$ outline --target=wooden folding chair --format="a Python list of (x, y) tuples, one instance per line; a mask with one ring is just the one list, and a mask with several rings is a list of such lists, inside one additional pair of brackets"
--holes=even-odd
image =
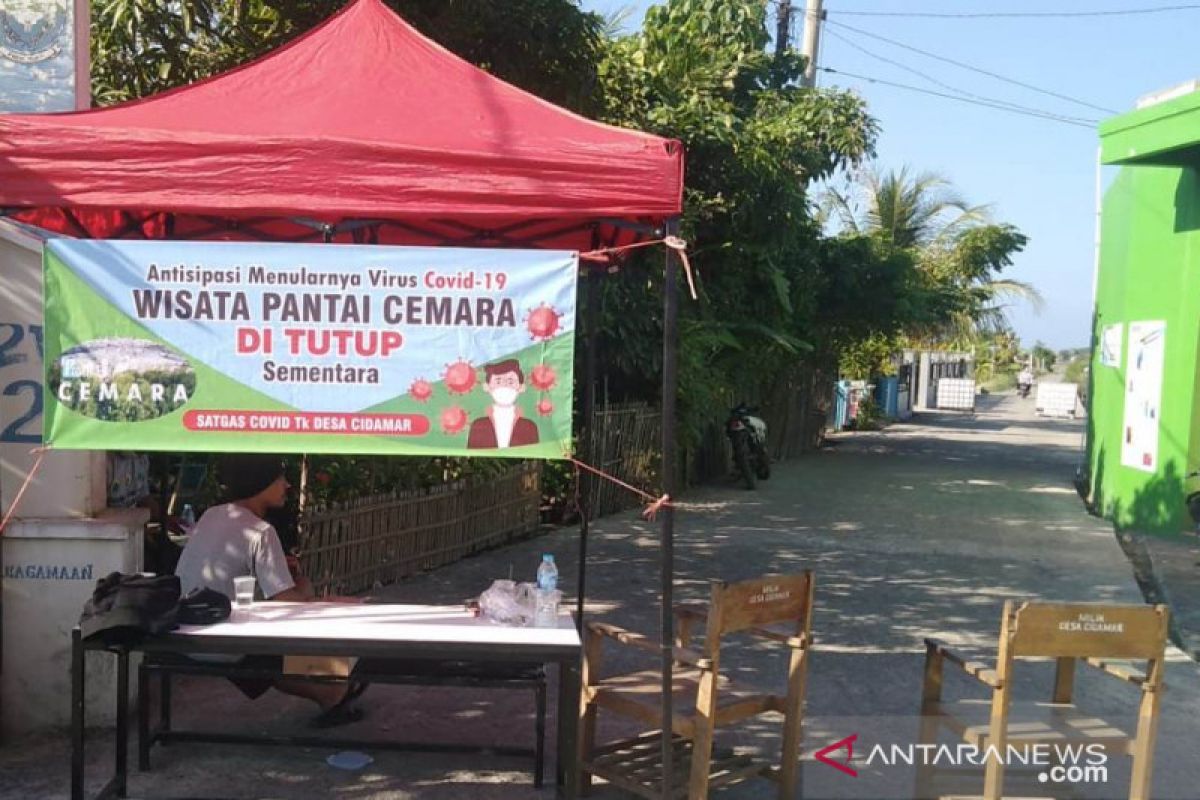
[[(1102, 745), (1107, 756), (1123, 754), (1133, 757), (1129, 800), (1149, 800), (1153, 753), (1163, 681), (1164, 655), (1170, 614), (1166, 606), (1025, 603), (1016, 609), (1011, 601), (1005, 603), (996, 668), (966, 660), (939, 641), (928, 638), (922, 697), (922, 741), (930, 741), (944, 725), (985, 753), (991, 746), (1001, 753), (1042, 743), (1060, 747)], [(1078, 661), (1138, 687), (1142, 693), (1134, 736), (1102, 720), (1081, 712), (1073, 702), (1075, 667)], [(1013, 703), (1012, 686), (1015, 660), (1055, 658), (1057, 671), (1050, 703)], [(948, 661), (991, 691), (990, 701), (942, 702), (943, 668)], [(1004, 789), (1004, 765), (999, 758), (987, 758), (984, 768), (983, 800), (1000, 800)], [(918, 770), (918, 797), (929, 797), (929, 771)], [(1146, 661), (1144, 674), (1113, 663), (1109, 659)]]
[[(673, 736), (673, 796), (701, 800), (711, 788), (760, 775), (779, 781), (779, 798), (793, 799), (797, 785), (807, 658), (810, 646), (814, 583), (811, 570), (798, 575), (762, 577), (733, 584), (713, 582), (709, 607), (680, 605), (675, 608), (678, 635), (674, 650), (677, 668), (673, 673), (674, 702), (670, 726)], [(662, 674), (658, 668), (600, 678), (601, 643), (609, 640), (662, 656), (659, 643), (609, 624), (589, 623), (586, 630), (581, 711), (581, 760), (585, 792), (594, 775), (628, 791), (655, 800), (664, 797), (660, 731), (665, 727), (661, 712)], [(776, 695), (743, 690), (719, 674), (723, 637), (741, 631), (791, 648), (786, 694)], [(770, 712), (784, 714), (780, 764), (767, 764), (745, 755), (713, 754), (715, 728)], [(602, 708), (658, 729), (630, 739), (595, 747), (597, 711)], [(705, 623), (704, 643), (699, 650), (691, 648), (691, 635), (697, 622)]]

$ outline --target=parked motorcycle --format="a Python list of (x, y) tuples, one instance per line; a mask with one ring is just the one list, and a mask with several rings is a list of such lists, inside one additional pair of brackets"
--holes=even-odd
[(726, 426), (726, 433), (731, 443), (735, 470), (747, 489), (755, 489), (756, 479), (765, 480), (770, 477), (770, 461), (766, 446), (767, 440), (767, 425), (760, 417), (753, 415), (753, 409), (744, 404), (740, 404), (731, 410)]

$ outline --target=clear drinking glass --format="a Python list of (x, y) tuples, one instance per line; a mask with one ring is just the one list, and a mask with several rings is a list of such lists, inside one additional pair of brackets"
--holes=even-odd
[(558, 628), (558, 611), (562, 596), (562, 592), (558, 590), (536, 589), (535, 597), (534, 627)]
[(247, 607), (253, 604), (256, 582), (255, 576), (240, 576), (233, 579), (235, 594), (235, 605), (239, 607)]

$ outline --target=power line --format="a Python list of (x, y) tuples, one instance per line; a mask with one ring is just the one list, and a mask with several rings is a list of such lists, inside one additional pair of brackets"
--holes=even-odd
[(963, 96), (930, 90), (925, 88), (857, 74), (826, 67), (818, 67), (820, 71), (866, 81), (871, 83), (894, 87), (938, 97), (1042, 119), (1091, 129), (1096, 123), (1035, 110), (1025, 110), (998, 102), (978, 100)]
[(1118, 114), (1118, 111), (1100, 106), (1066, 95), (1048, 90), (1029, 84), (980, 68), (923, 50), (919, 48), (851, 26), (831, 20), (826, 20), (826, 24), (836, 26), (919, 54), (940, 61), (951, 64), (960, 68), (979, 73), (1036, 92), (1110, 114)]
[(1200, 4), (1181, 4), (1177, 5), (1130, 9), (1080, 11), (1016, 12), (895, 12), (862, 10), (858, 11), (836, 10), (835, 14), (852, 16), (975, 19), (1014, 18), (1070, 18), (1126, 16), (1200, 10)]
[(1058, 118), (1064, 121), (1071, 120), (1092, 125), (1099, 121), (1086, 118), (1073, 116), (1022, 105), (1004, 100), (988, 97), (964, 90), (942, 81), (935, 77), (903, 63), (878, 54), (831, 30), (828, 34), (870, 57), (904, 70), (964, 97), (973, 99), (993, 105), (1003, 105), (1015, 110)]

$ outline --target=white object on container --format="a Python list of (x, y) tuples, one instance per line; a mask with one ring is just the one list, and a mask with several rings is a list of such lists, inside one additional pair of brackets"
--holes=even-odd
[(1074, 418), (1076, 411), (1078, 392), (1078, 386), (1074, 383), (1037, 383), (1036, 408), (1038, 414), (1053, 417), (1067, 417)]
[(180, 524), (189, 534), (194, 527), (196, 520), (193, 508), (190, 504), (185, 504), (180, 516)]
[(937, 388), (936, 405), (938, 409), (973, 411), (975, 407), (976, 387), (975, 381), (970, 379), (959, 379), (943, 378), (938, 381)]

